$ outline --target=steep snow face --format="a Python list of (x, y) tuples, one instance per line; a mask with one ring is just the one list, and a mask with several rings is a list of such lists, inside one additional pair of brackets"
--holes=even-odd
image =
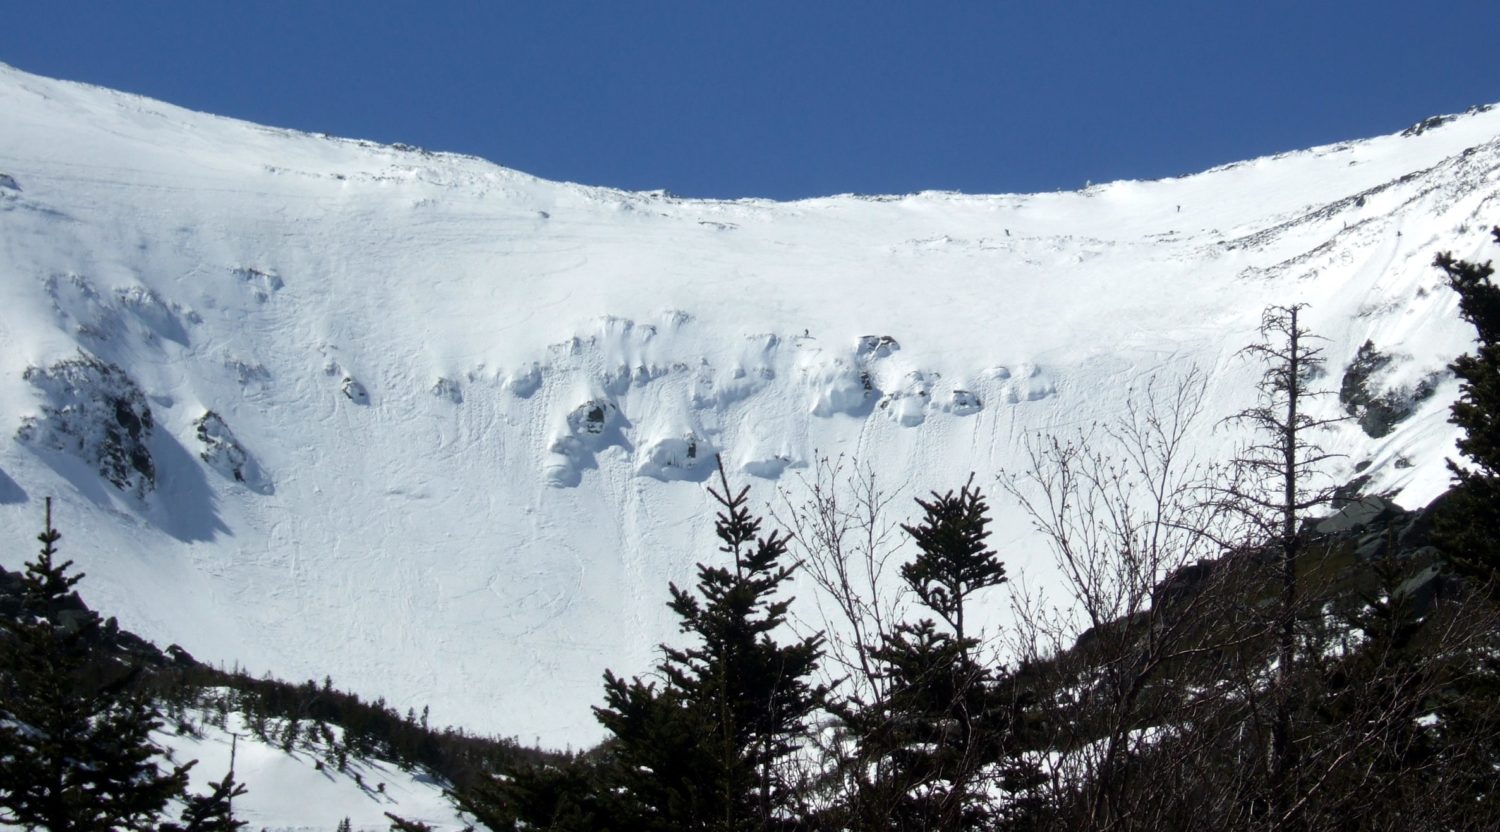
[[(1201, 366), (1213, 379), (1198, 440), (1206, 453), (1223, 453), (1238, 437), (1213, 422), (1248, 403), (1256, 368), (1237, 358), (1267, 303), (1310, 303), (1306, 321), (1326, 339), (1330, 390), (1367, 340), (1393, 360), (1371, 377), (1371, 399), (1430, 380), (1432, 391), (1377, 440), (1352, 423), (1327, 436), (1341, 478), (1366, 461), (1372, 487), (1416, 505), (1442, 490), (1454, 435), (1444, 418), (1457, 389), (1444, 364), (1472, 343), (1430, 261), (1437, 250), (1487, 258), (1485, 227), (1500, 221), (1500, 111), (1471, 113), (1418, 132), (1260, 159), (1170, 181), (1109, 183), (1070, 193), (987, 196), (936, 193), (874, 198), (843, 196), (789, 203), (685, 200), (541, 181), (476, 159), (270, 129), (0, 67), (0, 426), (16, 439), (0, 445), (0, 515), (13, 536), (0, 561), (12, 569), (26, 559), (42, 496), (56, 495), (66, 554), (88, 571), (87, 598), (145, 636), (293, 679), (323, 677), (403, 707), (431, 703), (434, 719), (556, 744), (591, 742), (602, 669), (640, 673), (675, 628), (664, 608), (667, 581), (691, 582), (693, 561), (716, 556), (704, 483), (720, 453), (733, 479), (769, 501), (820, 454), (849, 454), (871, 463), (883, 481), (917, 493), (1020, 467), (1022, 437), (1107, 421), (1148, 378)], [(1013, 507), (996, 498), (997, 545), (1033, 586), (1049, 581), (1049, 560)]]
[[(387, 830), (391, 825), (386, 812), (448, 832), (472, 828), (472, 821), (459, 814), (444, 794), (442, 779), (420, 768), (406, 769), (393, 762), (374, 757), (350, 757), (340, 771), (334, 754), (307, 733), (289, 750), (256, 738), (242, 713), (228, 714), (222, 726), (213, 724), (213, 714), (188, 711), (194, 730), (182, 733), (169, 726), (152, 737), (174, 765), (197, 761), (189, 770), (191, 794), (205, 794), (233, 768), (236, 782), (246, 786), (247, 792), (232, 802), (237, 819), (247, 822), (250, 829), (289, 832), (336, 829), (347, 817), (353, 830)], [(329, 727), (330, 735), (342, 741), (342, 729)], [(167, 811), (174, 820), (181, 812), (176, 804)], [(278, 732), (286, 723), (271, 722)], [(306, 733), (311, 723), (298, 726)]]

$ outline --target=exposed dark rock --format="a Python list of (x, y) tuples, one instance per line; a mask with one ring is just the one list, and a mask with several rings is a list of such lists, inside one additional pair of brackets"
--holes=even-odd
[(270, 485), (251, 456), (221, 417), (213, 411), (207, 411), (193, 423), (196, 429), (196, 437), (203, 447), (199, 454), (203, 461), (226, 478), (245, 484), (262, 493), (269, 493)]
[(1413, 513), (1411, 519), (1399, 532), (1398, 543), (1402, 549), (1415, 549), (1432, 545), (1437, 518), (1441, 515), (1454, 492), (1450, 490), (1439, 496), (1423, 508)]
[[(1401, 584), (1396, 590), (1397, 594), (1409, 599), (1414, 609), (1423, 610), (1430, 608), (1435, 599), (1446, 591), (1452, 579), (1445, 575), (1440, 564), (1434, 563), (1423, 569), (1414, 576)], [(1436, 550), (1429, 549), (1425, 552), (1416, 552), (1411, 555), (1417, 557), (1427, 554), (1434, 555)]]
[(1347, 504), (1333, 515), (1313, 522), (1313, 530), (1320, 534), (1333, 534), (1367, 527), (1376, 524), (1381, 524), (1404, 512), (1398, 507), (1377, 495), (1368, 495)]
[(611, 402), (600, 399), (591, 399), (577, 406), (567, 417), (568, 426), (574, 434), (584, 438), (601, 436), (612, 421), (619, 409)]
[(233, 270), (236, 276), (250, 286), (253, 293), (257, 300), (264, 303), (275, 293), (281, 290), (284, 286), (284, 280), (273, 270), (265, 270), (253, 267), (238, 267)]
[(1195, 595), (1205, 580), (1212, 575), (1216, 567), (1214, 562), (1205, 560), (1185, 566), (1175, 571), (1153, 588), (1153, 603), (1164, 606)]
[(86, 354), (78, 358), (61, 361), (46, 369), (30, 367), (22, 375), (45, 395), (41, 416), (25, 417), (16, 435), (22, 441), (73, 454), (91, 465), (116, 488), (143, 497), (155, 488), (155, 466), (148, 446), (154, 429), (154, 417), (141, 390), (122, 369)]
[(436, 396), (447, 400), (455, 404), (460, 404), (463, 400), (461, 385), (457, 381), (444, 377), (439, 377), (434, 385), (431, 392)]
[(900, 343), (890, 335), (866, 335), (860, 337), (856, 349), (856, 355), (860, 357), (870, 357), (879, 358), (888, 356), (892, 353), (900, 350)]
[[(166, 664), (167, 657), (150, 642), (118, 626), (117, 620), (112, 617), (101, 622), (98, 617), (75, 592), (44, 608), (36, 608), (26, 604), (21, 573), (9, 571), (0, 566), (0, 619), (15, 620), (23, 616), (49, 619), (58, 629), (71, 633), (84, 632), (93, 647), (102, 649), (114, 659), (135, 665), (143, 665), (147, 668), (160, 668)], [(6, 635), (6, 629), (0, 625), (0, 639)], [(193, 659), (183, 652), (189, 662)]]
[[(1412, 125), (1401, 132), (1401, 137), (1412, 137), (1419, 136), (1428, 131), (1443, 126), (1456, 120), (1459, 116), (1453, 115), (1435, 115), (1424, 119)], [(1472, 105), (1465, 110), (1464, 115), (1471, 115), (1489, 111), (1493, 105), (1484, 104), (1482, 105)]]
[(369, 398), (367, 390), (360, 382), (349, 376), (345, 376), (341, 382), (341, 389), (345, 396), (355, 403), (361, 405), (369, 405)]
[(1452, 121), (1456, 117), (1449, 115), (1435, 115), (1418, 122), (1403, 130), (1400, 135), (1404, 137), (1413, 137), (1421, 135), (1429, 130), (1438, 128)]
[(1368, 405), (1373, 397), (1369, 389), (1371, 378), (1379, 371), (1389, 365), (1391, 357), (1375, 348), (1372, 340), (1367, 340), (1358, 349), (1355, 356), (1346, 369), (1342, 378), (1339, 394), (1340, 403), (1350, 415), (1357, 415), (1360, 410)]
[(1439, 373), (1431, 373), (1421, 379), (1414, 388), (1401, 387), (1382, 391), (1376, 382), (1378, 375), (1393, 363), (1393, 356), (1379, 350), (1368, 339), (1359, 349), (1344, 373), (1339, 392), (1339, 400), (1348, 414), (1356, 418), (1363, 431), (1372, 438), (1380, 438), (1389, 434), (1396, 424), (1410, 416), (1419, 404), (1432, 396), (1441, 377)]
[(196, 659), (185, 649), (174, 643), (168, 646), (165, 650), (167, 657), (175, 664), (181, 666), (192, 666), (197, 664)]
[[(1352, 502), (1359, 499), (1363, 489), (1372, 480), (1369, 475), (1358, 476), (1335, 488), (1330, 500), (1331, 508), (1340, 509)], [(1356, 471), (1365, 469), (1356, 466)], [(1368, 462), (1363, 466), (1368, 469)]]
[(978, 412), (983, 409), (983, 403), (980, 397), (971, 391), (960, 389), (956, 389), (951, 392), (949, 410), (956, 415), (969, 415)]

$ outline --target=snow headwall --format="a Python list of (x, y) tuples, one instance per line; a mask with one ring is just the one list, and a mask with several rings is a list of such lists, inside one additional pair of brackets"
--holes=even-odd
[[(1431, 261), (1437, 250), (1488, 259), (1486, 228), (1500, 221), (1500, 112), (1474, 111), (1425, 130), (1261, 159), (1167, 181), (1110, 183), (1071, 193), (983, 196), (941, 193), (778, 202), (689, 200), (542, 181), (477, 159), (273, 129), (0, 68), (0, 429), (0, 512), (12, 537), (0, 561), (13, 569), (30, 555), (42, 496), (56, 496), (64, 551), (90, 575), (81, 588), (90, 603), (146, 637), (296, 680), (331, 674), (339, 684), (433, 712), (433, 719), (555, 744), (591, 742), (602, 670), (639, 673), (675, 629), (664, 607), (667, 581), (690, 582), (693, 561), (714, 557), (706, 482), (716, 453), (759, 502), (791, 491), (817, 456), (846, 454), (871, 464), (886, 484), (918, 494), (1019, 468), (1025, 435), (1072, 431), (1112, 417), (1151, 378), (1201, 367), (1212, 379), (1198, 441), (1207, 454), (1226, 452), (1238, 438), (1213, 422), (1247, 404), (1257, 369), (1237, 358), (1267, 304), (1308, 303), (1311, 328), (1327, 339), (1331, 390), (1368, 340), (1387, 360), (1365, 379), (1369, 397), (1429, 387), (1378, 439), (1351, 422), (1325, 443), (1347, 456), (1330, 475), (1370, 474), (1372, 487), (1414, 506), (1444, 489), (1454, 435), (1445, 414), (1457, 388), (1443, 368), (1472, 341)], [(1051, 562), (1013, 508), (996, 498), (996, 541), (1013, 572), (1045, 585)]]

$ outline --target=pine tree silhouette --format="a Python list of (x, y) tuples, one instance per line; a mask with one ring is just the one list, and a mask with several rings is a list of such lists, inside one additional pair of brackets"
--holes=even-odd
[(966, 641), (965, 618), (965, 601), (973, 593), (1006, 582), (1005, 569), (995, 552), (987, 548), (988, 529), (987, 504), (981, 492), (973, 486), (973, 474), (959, 493), (932, 494), (932, 501), (916, 500), (926, 515), (919, 525), (902, 525), (920, 549), (920, 554), (901, 568), (902, 577), (924, 604), (953, 628), (954, 636), (961, 645)]
[[(1452, 568), (1486, 588), (1491, 599), (1500, 604), (1500, 513), (1500, 289), (1492, 280), (1494, 269), (1490, 262), (1479, 264), (1453, 259), (1449, 253), (1438, 254), (1434, 264), (1445, 272), (1450, 287), (1459, 295), (1460, 316), (1477, 329), (1478, 349), (1455, 360), (1450, 367), (1460, 380), (1460, 398), (1453, 404), (1449, 421), (1465, 431), (1457, 444), (1468, 463), (1447, 461), (1456, 485), (1439, 523), (1440, 543)], [(1500, 226), (1490, 232), (1500, 243)]]
[(3, 623), (5, 637), (0, 640), (0, 823), (63, 832), (150, 828), (168, 801), (184, 792), (188, 766), (175, 766), (164, 772), (156, 764), (160, 751), (150, 736), (160, 725), (157, 713), (145, 698), (130, 691), (133, 673), (121, 673), (95, 653), (100, 620), (71, 594), (82, 575), (69, 575), (70, 562), (54, 563), (60, 534), (53, 527), (49, 497), (40, 555), (25, 566), (22, 609), (16, 620)]
[(606, 675), (606, 706), (594, 709), (598, 719), (613, 735), (610, 747), (618, 762), (619, 792), (634, 805), (633, 818), (647, 828), (741, 830), (774, 828), (789, 799), (791, 790), (780, 765), (795, 749), (808, 717), (826, 697), (827, 689), (809, 681), (820, 657), (822, 635), (780, 643), (774, 637), (786, 620), (791, 599), (778, 596), (796, 566), (786, 562), (787, 539), (780, 531), (760, 536), (761, 521), (748, 510), (748, 487), (732, 492), (720, 460), (718, 488), (708, 489), (721, 508), (714, 527), (729, 565), (698, 564), (695, 593), (672, 586), (670, 608), (678, 615), (682, 632), (693, 635), (694, 645), (686, 648), (663, 647), (664, 659), (657, 667), (663, 686)]
[(971, 477), (961, 490), (917, 500), (925, 515), (917, 525), (904, 525), (920, 552), (901, 568), (901, 576), (925, 607), (948, 624), (949, 632), (929, 618), (898, 624), (889, 636), (869, 651), (884, 693), (868, 704), (853, 698), (834, 707), (856, 745), (852, 798), (844, 822), (852, 828), (874, 830), (961, 830), (1002, 827), (1016, 817), (1016, 805), (993, 799), (997, 788), (1016, 794), (1034, 787), (1040, 775), (1011, 749), (1017, 715), (1009, 683), (1002, 670), (984, 665), (973, 656), (978, 643), (966, 630), (966, 609), (973, 594), (1006, 582), (1005, 569), (996, 552), (988, 548), (988, 504)]
[(245, 821), (237, 820), (233, 812), (233, 799), (246, 793), (246, 787), (236, 782), (232, 770), (220, 781), (209, 785), (208, 793), (191, 796), (185, 802), (180, 825), (170, 824), (161, 826), (161, 832), (233, 832), (249, 824)]

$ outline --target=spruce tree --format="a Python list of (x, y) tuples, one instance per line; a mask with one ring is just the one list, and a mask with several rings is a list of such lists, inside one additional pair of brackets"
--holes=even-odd
[(961, 647), (966, 650), (965, 607), (967, 598), (976, 592), (1006, 582), (1005, 568), (995, 552), (987, 548), (988, 507), (971, 474), (969, 480), (957, 495), (950, 491), (942, 496), (934, 492), (931, 501), (916, 500), (925, 513), (921, 523), (902, 527), (913, 539), (921, 553), (901, 568), (902, 578), (927, 607), (948, 623)]
[(221, 781), (210, 783), (208, 792), (187, 798), (180, 817), (181, 825), (166, 824), (161, 828), (161, 832), (233, 832), (249, 824), (236, 818), (233, 812), (233, 799), (247, 793), (246, 787), (235, 780), (233, 772), (229, 770)]
[(779, 594), (796, 566), (787, 562), (786, 536), (776, 531), (760, 537), (761, 522), (748, 509), (748, 488), (732, 491), (720, 460), (719, 487), (708, 490), (720, 507), (715, 527), (727, 565), (698, 564), (695, 593), (670, 585), (670, 607), (679, 618), (681, 631), (692, 636), (693, 645), (682, 649), (663, 645), (664, 658), (657, 667), (662, 686), (606, 675), (606, 706), (594, 709), (597, 717), (613, 736), (609, 742), (621, 828), (761, 830), (786, 826), (795, 794), (784, 765), (794, 751), (811, 714), (822, 704), (828, 690), (809, 681), (819, 662), (822, 635), (778, 642), (775, 636), (786, 620), (791, 599)]
[(849, 707), (843, 714), (846, 727), (856, 741), (857, 779), (849, 826), (866, 830), (958, 830), (987, 827), (991, 808), (975, 781), (985, 762), (999, 758), (999, 748), (983, 746), (1000, 736), (984, 724), (991, 709), (989, 672), (971, 660), (963, 644), (927, 618), (914, 624), (902, 623), (871, 654), (888, 694), (867, 706)]
[[(1437, 543), (1452, 571), (1472, 581), (1488, 602), (1492, 616), (1500, 606), (1500, 480), (1500, 286), (1495, 285), (1492, 262), (1471, 263), (1442, 252), (1434, 261), (1458, 296), (1460, 316), (1476, 329), (1477, 349), (1456, 359), (1450, 366), (1460, 381), (1460, 396), (1452, 405), (1449, 421), (1464, 431), (1456, 444), (1466, 461), (1447, 460), (1454, 485), (1436, 518)], [(1489, 738), (1480, 748), (1479, 763), (1449, 780), (1463, 784), (1478, 817), (1481, 806), (1491, 818), (1500, 816), (1500, 807), (1496, 807), (1493, 772), (1500, 755), (1495, 739), (1500, 718), (1500, 663), (1490, 629), (1490, 639), (1482, 643), (1456, 684), (1450, 686), (1452, 706), (1441, 713), (1442, 725), (1455, 737)], [(1489, 233), (1500, 244), (1500, 226)]]
[(1005, 569), (996, 552), (988, 548), (988, 505), (971, 479), (961, 490), (917, 500), (925, 515), (920, 523), (904, 526), (920, 552), (901, 569), (901, 576), (925, 607), (948, 625), (945, 631), (930, 617), (900, 624), (870, 652), (883, 693), (869, 704), (853, 698), (835, 708), (855, 744), (852, 799), (844, 822), (852, 828), (874, 830), (964, 830), (1024, 823), (1011, 812), (1019, 803), (994, 800), (996, 787), (1015, 795), (1036, 785), (1038, 772), (1020, 760), (1013, 747), (1016, 712), (1008, 698), (1011, 687), (1001, 672), (977, 661), (973, 653), (979, 642), (967, 633), (966, 612), (973, 594), (1005, 582)]
[(640, 815), (640, 806), (616, 796), (615, 790), (620, 780), (607, 744), (585, 755), (573, 757), (553, 764), (522, 764), (510, 767), (499, 777), (453, 790), (450, 795), (461, 810), (495, 832), (511, 830), (538, 829), (554, 832), (608, 832), (613, 829), (645, 829), (650, 827)]
[(57, 564), (55, 543), (62, 537), (51, 524), (51, 500), (47, 500), (41, 552), (23, 574), (21, 609), (15, 620), (4, 622), (0, 640), (0, 823), (31, 829), (73, 832), (155, 828), (155, 821), (169, 800), (183, 793), (188, 766), (177, 766), (162, 772), (157, 762), (160, 751), (150, 736), (160, 725), (156, 711), (144, 697), (130, 691), (132, 673), (119, 671), (97, 648), (99, 617), (84, 607), (71, 592), (83, 575), (70, 574), (71, 561)]
[[(1486, 588), (1490, 598), (1500, 604), (1500, 498), (1500, 289), (1492, 280), (1494, 269), (1490, 262), (1479, 264), (1454, 259), (1449, 253), (1438, 254), (1435, 263), (1446, 275), (1449, 286), (1459, 295), (1460, 316), (1476, 328), (1478, 345), (1475, 352), (1461, 356), (1450, 365), (1460, 382), (1460, 395), (1452, 407), (1449, 421), (1464, 430), (1457, 444), (1468, 464), (1448, 460), (1455, 486), (1439, 522), (1440, 544), (1453, 569)], [(1490, 232), (1500, 242), (1500, 226)]]

